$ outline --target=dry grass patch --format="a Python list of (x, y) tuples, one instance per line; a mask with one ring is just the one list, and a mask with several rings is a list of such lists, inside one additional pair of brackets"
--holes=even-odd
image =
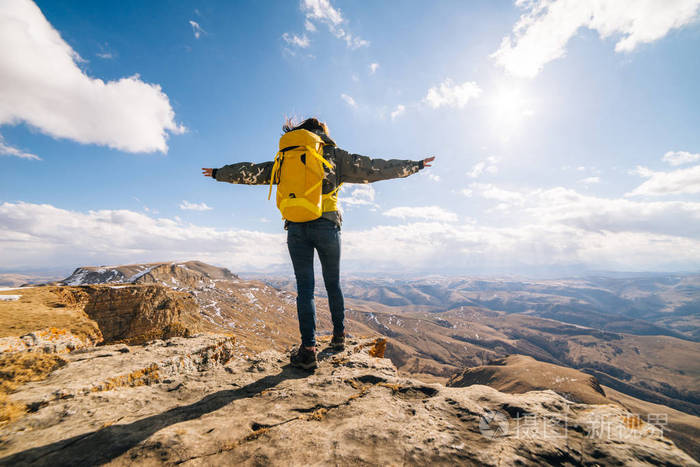
[(382, 337), (378, 337), (371, 341), (360, 345), (355, 348), (353, 352), (358, 352), (365, 348), (369, 348), (368, 353), (371, 357), (380, 358), (384, 358), (385, 350), (386, 352), (387, 340)]
[(10, 422), (22, 416), (26, 410), (25, 406), (11, 402), (7, 396), (19, 386), (25, 382), (42, 380), (55, 370), (67, 364), (67, 361), (55, 354), (33, 353), (20, 352), (0, 356), (0, 426)]
[(45, 287), (23, 288), (0, 293), (4, 295), (21, 295), (20, 299), (13, 301), (0, 301), (0, 337), (19, 336), (42, 329), (54, 327), (67, 330), (77, 337), (98, 341), (102, 340), (102, 335), (96, 323), (85, 314), (82, 309), (87, 300), (87, 294), (76, 288), (44, 286)]
[(132, 372), (127, 374), (109, 378), (102, 383), (92, 387), (92, 392), (108, 391), (114, 389), (122, 387), (134, 387), (153, 384), (158, 382), (161, 380), (158, 365), (154, 363), (149, 366)]

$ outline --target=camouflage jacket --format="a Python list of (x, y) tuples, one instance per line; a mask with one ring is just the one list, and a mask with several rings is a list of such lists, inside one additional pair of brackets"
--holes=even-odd
[[(332, 165), (334, 169), (325, 168), (325, 177), (323, 183), (323, 194), (330, 193), (341, 183), (360, 183), (364, 184), (388, 179), (408, 177), (423, 168), (423, 161), (401, 160), (393, 159), (389, 160), (375, 159), (356, 154), (351, 154), (344, 150), (337, 147), (332, 139), (323, 133), (318, 133), (323, 139), (326, 144), (323, 151), (324, 158)], [(270, 183), (273, 161), (258, 163), (242, 162), (224, 166), (213, 171), (214, 180), (238, 184), (266, 185)], [(331, 220), (340, 226), (342, 222), (342, 215), (337, 211), (323, 213), (322, 217)]]

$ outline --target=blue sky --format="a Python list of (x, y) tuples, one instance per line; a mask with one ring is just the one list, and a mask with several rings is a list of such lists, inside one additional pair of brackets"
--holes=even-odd
[(344, 149), (373, 157), (419, 159), (436, 154), (435, 167), (405, 179), (342, 188), (344, 263), (347, 271), (466, 273), (609, 270), (696, 271), (700, 268), (700, 51), (699, 0), (660, 1), (625, 5), (614, 0), (534, 2), (361, 2), (317, 0), (294, 2), (80, 2), (12, 0), (0, 7), (0, 207), (0, 268), (4, 271), (163, 260), (199, 259), (245, 271), (289, 270), (280, 218), (264, 187), (235, 186), (203, 179), (198, 168), (272, 159), (285, 115), (318, 116), (329, 124), (333, 138)]

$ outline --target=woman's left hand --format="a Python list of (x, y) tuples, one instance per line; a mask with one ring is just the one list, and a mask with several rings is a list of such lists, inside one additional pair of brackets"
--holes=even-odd
[(435, 156), (431, 157), (430, 157), (423, 160), (424, 167), (429, 167), (431, 166), (431, 162), (435, 160)]

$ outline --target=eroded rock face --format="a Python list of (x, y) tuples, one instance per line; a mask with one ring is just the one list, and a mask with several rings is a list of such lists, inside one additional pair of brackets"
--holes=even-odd
[(84, 308), (85, 313), (98, 324), (105, 342), (143, 343), (155, 339), (160, 339), (178, 336), (188, 336), (200, 330), (198, 306), (191, 295), (155, 285), (147, 285), (141, 286), (130, 285), (126, 286), (82, 286), (75, 292), (88, 295)]
[[(398, 464), (475, 465), (548, 464), (553, 465), (633, 464), (642, 465), (696, 465), (693, 460), (660, 435), (660, 431), (613, 405), (590, 405), (570, 402), (550, 390), (508, 395), (485, 386), (453, 388), (400, 377), (390, 360), (371, 356), (381, 354), (379, 347), (366, 340), (350, 339), (345, 352), (321, 351), (319, 368), (312, 374), (288, 366), (289, 355), (267, 350), (253, 358), (238, 357), (232, 340), (203, 336), (191, 339), (177, 338), (140, 347), (106, 346), (68, 355), (69, 363), (42, 382), (29, 383), (12, 399), (33, 405), (35, 411), (4, 429), (0, 453), (1, 465), (170, 464), (209, 465), (394, 465)], [(55, 397), (65, 387), (74, 388), (61, 397)], [(105, 385), (104, 381), (120, 381), (126, 384)]]

